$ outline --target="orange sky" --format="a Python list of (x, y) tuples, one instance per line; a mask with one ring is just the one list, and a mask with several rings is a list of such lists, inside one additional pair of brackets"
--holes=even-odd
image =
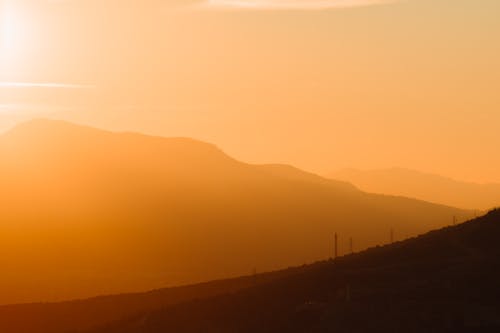
[(345, 0), (318, 1), (282, 0), (245, 0), (253, 6), (240, 6), (233, 1), (200, 2), (184, 0), (0, 0), (0, 128), (5, 129), (22, 120), (40, 117), (61, 118), (110, 129), (138, 131), (169, 136), (188, 136), (215, 143), (231, 155), (248, 162), (281, 162), (322, 173), (344, 167), (375, 168), (399, 166), (443, 174), (459, 179), (500, 182), (500, 130), (500, 25), (498, 0), (410, 0), (380, 4), (375, 1)]

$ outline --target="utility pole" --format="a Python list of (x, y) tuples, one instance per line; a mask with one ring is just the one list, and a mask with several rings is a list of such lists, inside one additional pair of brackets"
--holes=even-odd
[(352, 237), (350, 237), (350, 241), (349, 243), (350, 249), (350, 253), (353, 254), (353, 241)]
[(390, 232), (390, 243), (392, 244), (394, 241), (394, 231), (391, 227)]
[(338, 237), (337, 233), (335, 233), (334, 238), (334, 259), (337, 258), (338, 254)]
[(456, 225), (457, 224), (457, 220), (456, 216), (453, 216), (453, 225)]

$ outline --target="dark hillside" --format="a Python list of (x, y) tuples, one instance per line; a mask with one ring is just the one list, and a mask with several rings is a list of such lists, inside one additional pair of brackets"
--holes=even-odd
[(362, 253), (312, 265), (294, 275), (235, 293), (186, 303), (132, 318), (102, 328), (92, 333), (140, 333), (173, 332), (179, 333), (272, 332), (496, 332), (500, 331), (500, 236), (500, 210), (495, 210), (485, 216), (458, 226), (445, 228), (413, 239), (383, 247), (373, 248)]
[(135, 293), (105, 296), (57, 303), (37, 303), (0, 306), (0, 333), (6, 333), (65, 333), (77, 327), (82, 330), (87, 329), (130, 316), (171, 305), (196, 299), (202, 299), (228, 293), (247, 288), (295, 273), (299, 268), (291, 268), (287, 270), (224, 280), (220, 280), (185, 286), (160, 289), (144, 293)]

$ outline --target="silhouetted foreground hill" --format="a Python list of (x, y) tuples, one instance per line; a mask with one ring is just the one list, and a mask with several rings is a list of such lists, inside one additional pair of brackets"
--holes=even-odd
[(214, 281), (192, 285), (161, 289), (143, 293), (139, 293), (103, 296), (87, 299), (55, 303), (37, 303), (0, 306), (0, 333), (65, 333), (76, 329), (83, 330), (100, 326), (106, 323), (116, 321), (124, 318), (195, 299), (202, 299), (221, 294), (225, 294), (271, 281), (294, 273), (301, 268), (291, 268), (280, 271), (230, 279)]
[(500, 205), (500, 184), (481, 184), (459, 181), (444, 177), (401, 168), (388, 169), (364, 171), (353, 169), (347, 169), (336, 172), (329, 175), (330, 178), (349, 182), (360, 188), (361, 190), (373, 193), (381, 193), (389, 195), (397, 195), (458, 207), (473, 209), (487, 210)]
[(500, 332), (500, 243), (500, 211), (496, 210), (481, 218), (456, 226), (432, 232), (416, 238), (330, 261), (311, 265), (289, 276), (234, 293), (222, 295), (207, 299), (192, 301), (126, 319), (90, 332), (93, 333), (149, 333), (172, 332), (180, 333), (321, 332)]
[(340, 234), (340, 253), (346, 253), (352, 236), (356, 250), (388, 242), (391, 227), (399, 239), (451, 224), (455, 215), (463, 222), (472, 212), (410, 199), (363, 193), (347, 183), (329, 180), (288, 166), (272, 165), (250, 165), (234, 160), (212, 145), (190, 139), (153, 137), (130, 133), (113, 133), (57, 121), (39, 120), (20, 125), (0, 137), (0, 256), (1, 260), (0, 289), (0, 304), (72, 299), (108, 294), (147, 290), (248, 274), (256, 268), (260, 271), (269, 271), (319, 260), (331, 256), (334, 231)]

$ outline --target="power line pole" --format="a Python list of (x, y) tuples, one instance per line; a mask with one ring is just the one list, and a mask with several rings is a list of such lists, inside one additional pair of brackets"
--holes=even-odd
[(335, 233), (334, 238), (334, 258), (337, 258), (338, 254), (338, 237), (337, 233)]
[(353, 254), (353, 241), (352, 237), (350, 237), (350, 241), (349, 243), (350, 249), (350, 253)]
[(390, 232), (390, 243), (392, 244), (394, 241), (394, 231), (391, 227)]

